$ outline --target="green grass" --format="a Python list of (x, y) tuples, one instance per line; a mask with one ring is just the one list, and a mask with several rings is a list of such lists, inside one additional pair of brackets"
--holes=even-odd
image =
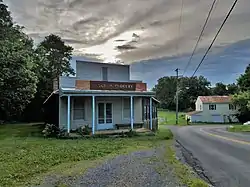
[(182, 183), (186, 186), (191, 187), (208, 187), (209, 185), (205, 182), (202, 180), (196, 177), (192, 172), (191, 168), (187, 166), (182, 164), (181, 162), (176, 159), (175, 153), (170, 144), (167, 148), (165, 153), (166, 163), (173, 166), (175, 176), (179, 178)]
[[(175, 125), (176, 123), (176, 112), (172, 111), (165, 110), (163, 109), (159, 109), (158, 112), (159, 124), (162, 125)], [(179, 116), (179, 121), (178, 119), (179, 125), (186, 125), (187, 121), (186, 123), (185, 117), (185, 113), (180, 112), (178, 116)]]
[(226, 129), (230, 132), (250, 132), (250, 125), (233, 125), (235, 126), (231, 126)]
[(122, 154), (141, 149), (147, 149), (156, 146), (173, 137), (173, 135), (170, 130), (164, 129), (160, 129), (155, 136), (148, 136), (144, 135), (131, 138), (96, 138), (72, 140), (44, 139), (41, 135), (42, 126), (34, 124), (16, 124), (14, 125), (6, 125), (0, 126), (0, 186), (27, 186), (31, 184), (40, 184), (44, 177), (51, 174), (56, 174), (64, 176), (76, 176), (83, 173), (87, 168), (96, 166), (106, 159), (119, 154)]

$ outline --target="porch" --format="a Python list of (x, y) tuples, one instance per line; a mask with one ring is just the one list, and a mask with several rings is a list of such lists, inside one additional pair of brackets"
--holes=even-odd
[[(151, 91), (147, 94), (130, 93), (126, 92), (121, 94), (122, 93), (116, 93), (108, 94), (103, 92), (100, 94), (93, 93), (91, 94), (64, 94), (60, 96), (59, 101), (59, 126), (67, 128), (68, 134), (71, 130), (75, 130), (80, 127), (86, 125), (92, 129), (92, 134), (109, 133), (120, 132), (124, 132), (124, 130), (135, 129), (137, 128), (142, 129), (147, 129), (152, 130), (153, 128), (157, 128), (157, 117), (156, 102), (152, 96)], [(126, 129), (121, 129), (117, 126), (124, 126)]]

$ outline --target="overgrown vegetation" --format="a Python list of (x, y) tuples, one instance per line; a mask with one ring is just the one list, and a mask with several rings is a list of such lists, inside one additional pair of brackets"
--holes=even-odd
[(191, 168), (187, 167), (189, 166), (184, 165), (179, 161), (176, 158), (175, 152), (171, 146), (167, 146), (167, 148), (165, 154), (166, 159), (166, 163), (172, 165), (174, 170), (174, 174), (178, 177), (183, 184), (189, 187), (208, 187), (209, 185), (202, 180), (196, 177), (192, 172)]
[[(158, 111), (159, 125), (175, 125), (176, 123), (176, 113), (174, 111), (170, 111), (162, 109), (159, 109)], [(181, 112), (179, 114), (179, 121), (178, 119), (179, 125), (186, 125), (187, 123), (185, 119), (185, 114)]]
[(226, 129), (230, 132), (250, 132), (250, 125), (233, 125), (235, 126), (231, 126)]
[(11, 125), (4, 125), (0, 126), (0, 186), (27, 186), (31, 183), (35, 183), (37, 184), (48, 174), (55, 174), (55, 173), (69, 176), (82, 174), (87, 167), (92, 167), (107, 158), (107, 157), (142, 149), (147, 149), (161, 144), (165, 141), (171, 139), (173, 135), (170, 130), (162, 129), (153, 136), (148, 136), (144, 134), (131, 137), (132, 138), (92, 138), (71, 140), (48, 138), (44, 138), (41, 133), (44, 127), (43, 125), (35, 124), (15, 124)]
[(65, 74), (67, 75), (74, 74), (74, 70), (70, 67), (70, 61), (72, 54), (73, 48), (65, 44), (59, 36), (51, 34), (42, 41), (38, 45), (34, 45), (33, 39), (28, 36), (23, 30), (23, 27), (20, 26), (13, 21), (11, 14), (6, 5), (0, 0), (0, 69), (2, 70), (0, 76), (0, 120), (4, 122), (23, 121), (44, 121), (42, 113), (42, 105), (45, 100), (53, 90), (53, 86), (54, 80), (58, 78), (59, 75)]

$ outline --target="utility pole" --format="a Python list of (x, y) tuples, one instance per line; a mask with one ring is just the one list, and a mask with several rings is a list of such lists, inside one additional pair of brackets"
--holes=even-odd
[(178, 82), (179, 80), (178, 81), (179, 77), (179, 68), (178, 68), (174, 71), (176, 71), (176, 76), (177, 80), (176, 85), (176, 126), (178, 123), (178, 113), (179, 109), (178, 108), (179, 104), (178, 103), (178, 98), (179, 92), (178, 94), (179, 90)]

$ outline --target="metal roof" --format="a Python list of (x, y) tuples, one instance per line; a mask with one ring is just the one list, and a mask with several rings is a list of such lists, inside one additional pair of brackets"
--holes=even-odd
[(113, 95), (117, 94), (117, 95), (121, 94), (126, 95), (140, 95), (151, 96), (155, 96), (155, 92), (149, 91), (130, 91), (114, 90), (84, 90), (73, 88), (60, 88), (60, 91), (61, 95), (64, 94), (95, 94), (108, 94)]

